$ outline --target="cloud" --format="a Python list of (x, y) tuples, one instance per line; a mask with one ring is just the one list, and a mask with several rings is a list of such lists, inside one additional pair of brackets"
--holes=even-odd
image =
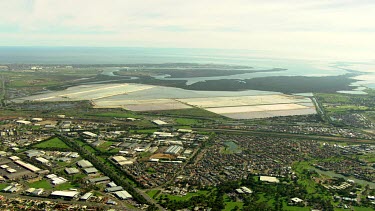
[(51, 46), (67, 45), (90, 46), (123, 46), (168, 47), (221, 48), (229, 48), (272, 51), (276, 54), (292, 57), (366, 60), (373, 59), (371, 52), (375, 52), (375, 45), (373, 41), (375, 30), (375, 12), (375, 4), (369, 0), (329, 0), (313, 1), (291, 0), (232, 0), (179, 1), (171, 0), (110, 0), (106, 1), (102, 0), (14, 0), (10, 1), (0, 1), (0, 7), (4, 9), (0, 15), (0, 45), (46, 45)]

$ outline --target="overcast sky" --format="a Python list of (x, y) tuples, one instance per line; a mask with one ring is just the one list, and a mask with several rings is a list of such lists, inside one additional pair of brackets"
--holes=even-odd
[(367, 61), (375, 59), (375, 0), (369, 0), (228, 0), (79, 0), (0, 0), (0, 46), (120, 46), (199, 48), (214, 48), (260, 50), (272, 52), (276, 55), (285, 56), (293, 58), (326, 58), (338, 60)]

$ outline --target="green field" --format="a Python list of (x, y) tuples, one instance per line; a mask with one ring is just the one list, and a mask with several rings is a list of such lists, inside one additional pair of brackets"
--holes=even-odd
[(200, 121), (196, 119), (186, 118), (178, 118), (174, 121), (178, 124), (181, 125), (195, 125), (199, 124)]
[[(348, 210), (359, 211), (373, 211), (374, 209), (367, 207), (358, 207), (352, 206), (351, 209)], [(336, 208), (333, 210), (338, 211), (346, 211), (349, 209)]]
[(84, 148), (88, 151), (92, 153), (96, 153), (96, 151), (92, 146), (88, 145), (84, 145), (83, 148)]
[(28, 184), (30, 188), (42, 188), (48, 190), (52, 189), (52, 186), (50, 182), (44, 179), (42, 180), (31, 183)]
[(93, 113), (87, 115), (89, 116), (102, 117), (121, 118), (139, 118), (139, 116), (135, 114), (131, 113), (128, 111), (115, 111), (111, 112), (97, 113)]
[(161, 111), (149, 112), (149, 114), (155, 114), (169, 116), (184, 117), (188, 117), (207, 118), (216, 118), (223, 119), (223, 117), (217, 114), (207, 111), (203, 109), (197, 108), (190, 108), (192, 109), (187, 109), (169, 110)]
[(146, 192), (148, 196), (149, 195), (152, 199), (153, 198), (161, 191), (159, 190), (150, 190)]
[(97, 149), (98, 149), (103, 152), (107, 152), (109, 147), (115, 142), (109, 141), (105, 141), (105, 142), (98, 146)]
[(66, 183), (65, 183), (55, 186), (55, 188), (53, 189), (58, 190), (67, 190), (71, 188), (79, 188), (79, 187), (78, 185), (72, 184), (68, 182)]
[(309, 163), (307, 162), (298, 162), (300, 163), (296, 163), (293, 167), (295, 170), (298, 176), (300, 176), (299, 183), (306, 187), (307, 192), (310, 194), (314, 194), (317, 192), (316, 187), (316, 183), (310, 179), (302, 176), (305, 169), (309, 169), (310, 167)]
[(241, 149), (235, 142), (231, 141), (226, 141), (228, 142), (224, 142), (225, 147), (223, 151), (221, 151), (225, 154), (229, 154), (241, 152)]
[(70, 147), (66, 145), (63, 141), (56, 137), (51, 139), (50, 139), (39, 143), (33, 146), (34, 148), (38, 148), (42, 149), (51, 148), (68, 149), (70, 149)]
[(190, 200), (190, 198), (194, 197), (192, 196), (197, 196), (202, 195), (200, 194), (206, 195), (210, 192), (209, 191), (205, 191), (201, 190), (202, 191), (199, 191), (195, 193), (186, 193), (188, 194), (184, 196), (176, 195), (164, 194), (160, 194), (158, 198), (163, 197), (165, 196), (169, 198), (169, 200), (174, 201), (172, 200), (181, 201)]
[(283, 210), (288, 211), (310, 211), (311, 209), (312, 208), (306, 207), (290, 206), (286, 205), (286, 203), (284, 203), (283, 206)]
[(2, 190), (8, 186), (10, 185), (7, 183), (0, 183), (0, 190)]
[(230, 211), (234, 209), (236, 207), (238, 207), (238, 210), (241, 210), (244, 204), (243, 202), (235, 201), (231, 201), (231, 199), (226, 195), (224, 195), (225, 206), (224, 210), (226, 211)]

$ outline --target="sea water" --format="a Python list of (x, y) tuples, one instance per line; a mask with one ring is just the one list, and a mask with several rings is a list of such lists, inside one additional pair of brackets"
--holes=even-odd
[[(124, 47), (0, 47), (0, 64), (18, 63), (33, 64), (135, 64), (156, 63), (154, 64), (167, 63), (190, 63), (213, 64), (244, 65), (252, 67), (256, 70), (265, 70), (275, 68), (282, 68), (287, 70), (281, 71), (251, 73), (228, 76), (185, 78), (177, 78), (183, 80), (187, 80), (188, 84), (207, 80), (230, 79), (247, 79), (259, 77), (276, 76), (332, 76), (346, 74), (348, 70), (361, 71), (360, 65), (353, 65), (348, 61), (339, 61), (325, 62), (313, 60), (302, 60), (281, 58), (266, 56), (268, 53), (248, 50), (206, 49), (170, 48), (146, 48)], [(366, 70), (366, 77), (356, 77), (361, 81), (353, 84), (368, 87), (375, 87), (375, 70), (371, 71)], [(172, 80), (162, 76), (162, 80)]]

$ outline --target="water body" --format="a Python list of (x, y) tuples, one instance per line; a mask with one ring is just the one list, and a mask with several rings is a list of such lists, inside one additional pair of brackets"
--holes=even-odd
[(319, 173), (319, 174), (323, 174), (332, 177), (336, 177), (343, 178), (347, 180), (349, 179), (355, 181), (357, 183), (366, 186), (364, 185), (368, 185), (372, 188), (375, 188), (375, 183), (364, 180), (359, 179), (352, 177), (347, 177), (343, 175), (335, 173), (336, 172), (330, 171), (323, 171), (314, 167), (309, 168), (312, 169)]
[[(262, 72), (216, 77), (178, 78), (182, 80), (187, 80), (189, 85), (200, 81), (224, 79), (246, 79), (271, 76), (329, 76), (342, 75), (348, 73), (347, 69), (362, 71), (363, 67), (347, 62), (342, 62), (332, 63), (290, 59), (271, 58), (259, 55), (266, 55), (268, 52), (263, 52), (247, 50), (196, 49), (166, 48), (142, 48), (120, 47), (0, 47), (0, 64), (13, 63), (46, 64), (106, 64), (163, 63), (191, 63), (241, 65), (250, 66), (257, 70), (261, 69), (282, 68), (286, 71)], [(371, 77), (356, 77), (361, 81), (352, 85), (358, 85), (368, 87), (375, 87), (375, 71), (368, 71), (366, 68), (366, 75)], [(161, 77), (165, 80), (172, 80), (167, 78)], [(108, 70), (108, 74), (114, 74)]]

